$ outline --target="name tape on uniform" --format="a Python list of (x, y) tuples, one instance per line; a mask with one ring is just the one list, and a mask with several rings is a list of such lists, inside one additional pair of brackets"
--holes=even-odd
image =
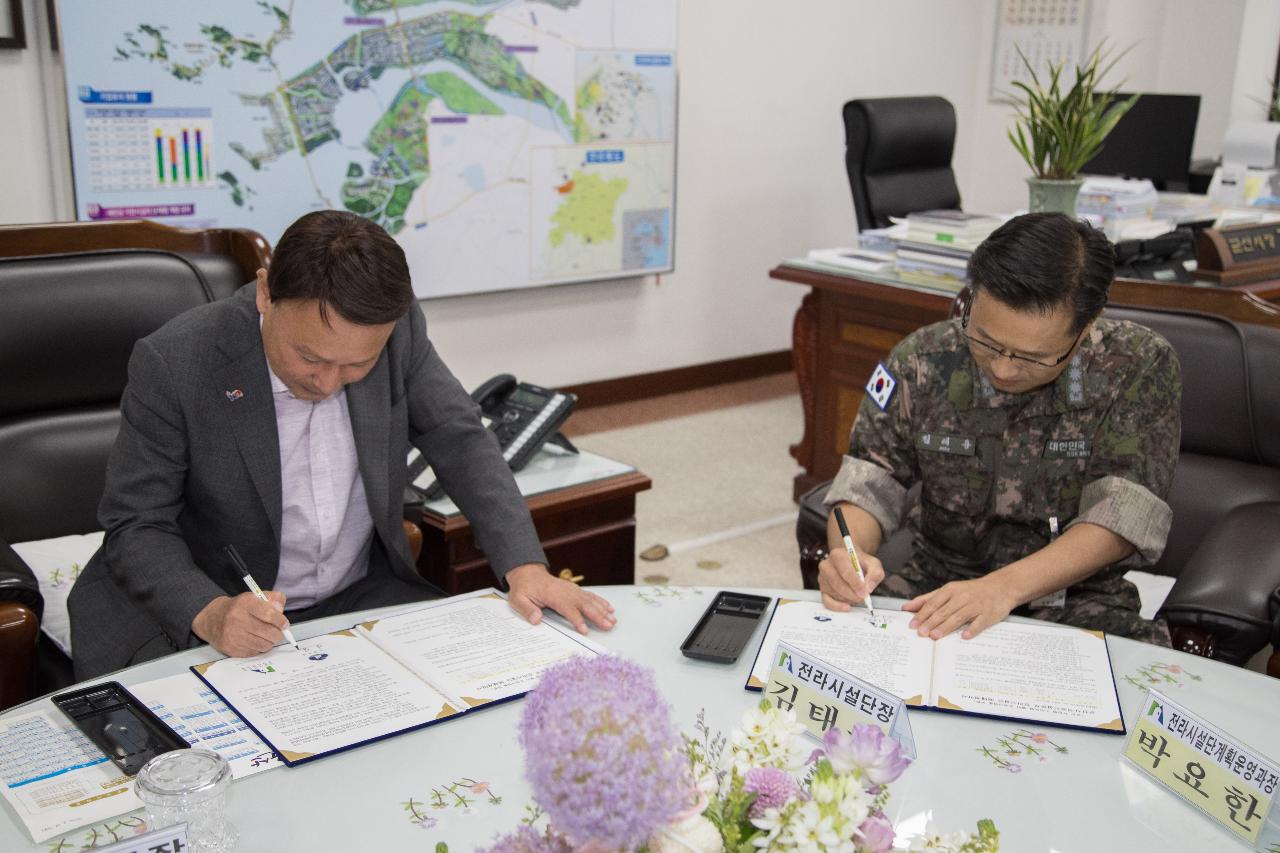
[(850, 733), (856, 725), (866, 723), (875, 725), (900, 745), (902, 754), (913, 761), (916, 757), (916, 749), (905, 705), (901, 699), (836, 667), (830, 666), (784, 642), (778, 642), (765, 694), (777, 707), (793, 711), (809, 733), (820, 739), (827, 730), (835, 727)]

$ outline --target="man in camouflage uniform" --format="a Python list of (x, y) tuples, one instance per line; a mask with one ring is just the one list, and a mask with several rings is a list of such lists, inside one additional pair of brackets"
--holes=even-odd
[[(820, 566), (820, 584), (827, 607), (842, 610), (859, 601), (883, 578), (882, 592), (911, 599), (903, 608), (916, 613), (911, 626), (935, 639), (964, 626), (966, 639), (1013, 613), (1169, 645), (1167, 627), (1141, 619), (1136, 588), (1122, 577), (1126, 570), (1156, 562), (1165, 544), (1172, 514), (1166, 502), (1179, 448), (1181, 379), (1176, 353), (1162, 337), (1140, 325), (1100, 318), (1114, 272), (1112, 247), (1099, 232), (1059, 214), (1029, 214), (1007, 222), (976, 250), (968, 267), (974, 294), (965, 316), (920, 329), (901, 342), (873, 375), (853, 429), (848, 454), (825, 500), (829, 507), (842, 506), (867, 576), (866, 585), (857, 582), (833, 517), (828, 524), (832, 556)], [(909, 518), (914, 533), (913, 556), (899, 573), (886, 578), (874, 551)], [(919, 506), (908, 507), (908, 489), (920, 483)]]

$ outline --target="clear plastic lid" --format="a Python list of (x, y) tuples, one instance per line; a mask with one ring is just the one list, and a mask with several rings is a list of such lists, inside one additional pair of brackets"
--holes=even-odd
[(226, 760), (213, 751), (205, 749), (184, 749), (164, 753), (150, 760), (139, 772), (136, 778), (137, 794), (145, 801), (154, 801), (173, 797), (216, 793), (225, 786), (231, 777), (230, 767)]

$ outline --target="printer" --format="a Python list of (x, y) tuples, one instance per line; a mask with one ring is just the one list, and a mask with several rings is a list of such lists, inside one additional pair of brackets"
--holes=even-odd
[(1276, 183), (1277, 167), (1280, 162), (1280, 122), (1242, 121), (1230, 124), (1224, 138), (1222, 163), (1215, 171), (1209, 187), (1208, 195), (1216, 204), (1226, 207), (1240, 207), (1256, 204), (1280, 204), (1280, 186)]

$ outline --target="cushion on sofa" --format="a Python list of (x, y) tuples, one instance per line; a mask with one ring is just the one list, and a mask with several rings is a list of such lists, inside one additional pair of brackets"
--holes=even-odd
[(12, 548), (31, 569), (37, 580), (44, 602), (44, 612), (40, 628), (68, 657), (72, 655), (67, 599), (71, 588), (83, 567), (103, 543), (104, 533), (100, 531), (87, 534), (65, 536), (49, 539), (13, 544)]

